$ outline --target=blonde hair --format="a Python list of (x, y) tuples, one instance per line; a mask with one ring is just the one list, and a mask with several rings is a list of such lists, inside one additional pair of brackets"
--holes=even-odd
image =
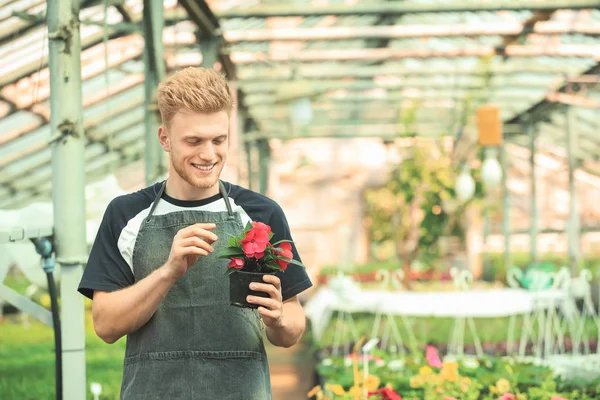
[(225, 111), (230, 115), (233, 107), (233, 101), (230, 88), (224, 76), (212, 69), (188, 67), (177, 72), (161, 83), (158, 88), (157, 100), (163, 126), (167, 127), (176, 113), (182, 111), (192, 112), (211, 113)]

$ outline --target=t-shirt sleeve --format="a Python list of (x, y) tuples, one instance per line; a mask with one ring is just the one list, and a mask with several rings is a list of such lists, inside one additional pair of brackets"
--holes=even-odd
[(88, 261), (83, 273), (82, 279), (77, 290), (85, 296), (92, 299), (94, 290), (106, 291), (110, 292), (118, 290), (133, 284), (134, 280), (133, 272), (121, 254), (118, 247), (118, 241), (120, 232), (126, 223), (120, 214), (119, 209), (119, 198), (112, 200), (106, 210), (90, 253)]
[[(282, 296), (284, 301), (293, 297), (311, 287), (312, 283), (306, 272), (305, 268), (294, 264), (290, 263), (285, 271), (277, 272), (276, 275), (280, 278), (282, 287)], [(276, 204), (270, 219), (269, 224), (273, 232), (272, 243), (282, 240), (289, 240), (293, 242), (293, 240), (287, 220), (280, 206)], [(292, 251), (294, 260), (302, 263), (301, 259), (296, 248), (295, 243), (292, 243)]]

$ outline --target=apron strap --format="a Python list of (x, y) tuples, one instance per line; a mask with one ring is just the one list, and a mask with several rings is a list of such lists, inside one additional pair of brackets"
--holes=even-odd
[(219, 189), (222, 196), (225, 202), (228, 212), (229, 216), (232, 217), (234, 216), (232, 209), (225, 186), (221, 180), (219, 180)]
[[(219, 189), (222, 196), (224, 200), (230, 217), (233, 217), (234, 215), (228, 196), (226, 189), (222, 181), (219, 179)], [(164, 192), (166, 185), (166, 181), (164, 181), (161, 186), (157, 195), (151, 207), (150, 211), (146, 220), (146, 222), (150, 222), (153, 213), (156, 207)]]
[(166, 185), (166, 181), (164, 181), (161, 186), (157, 195), (151, 207), (150, 211), (146, 220), (146, 222), (150, 222), (153, 213), (156, 207), (164, 192)]

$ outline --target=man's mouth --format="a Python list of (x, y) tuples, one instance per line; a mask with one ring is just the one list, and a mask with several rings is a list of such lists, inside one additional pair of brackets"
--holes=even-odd
[(217, 163), (209, 164), (201, 164), (203, 165), (197, 164), (193, 164), (192, 162), (192, 164), (195, 168), (205, 172), (211, 171), (214, 167), (216, 164)]

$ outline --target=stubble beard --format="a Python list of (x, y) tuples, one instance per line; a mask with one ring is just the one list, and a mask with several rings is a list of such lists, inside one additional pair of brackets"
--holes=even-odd
[[(224, 160), (220, 160), (215, 166), (211, 174), (203, 178), (200, 178), (192, 176), (186, 167), (183, 162), (172, 162), (173, 167), (178, 175), (185, 181), (190, 185), (198, 189), (209, 189), (216, 185), (222, 171), (223, 167)], [(189, 166), (189, 168), (194, 168), (193, 166)]]

